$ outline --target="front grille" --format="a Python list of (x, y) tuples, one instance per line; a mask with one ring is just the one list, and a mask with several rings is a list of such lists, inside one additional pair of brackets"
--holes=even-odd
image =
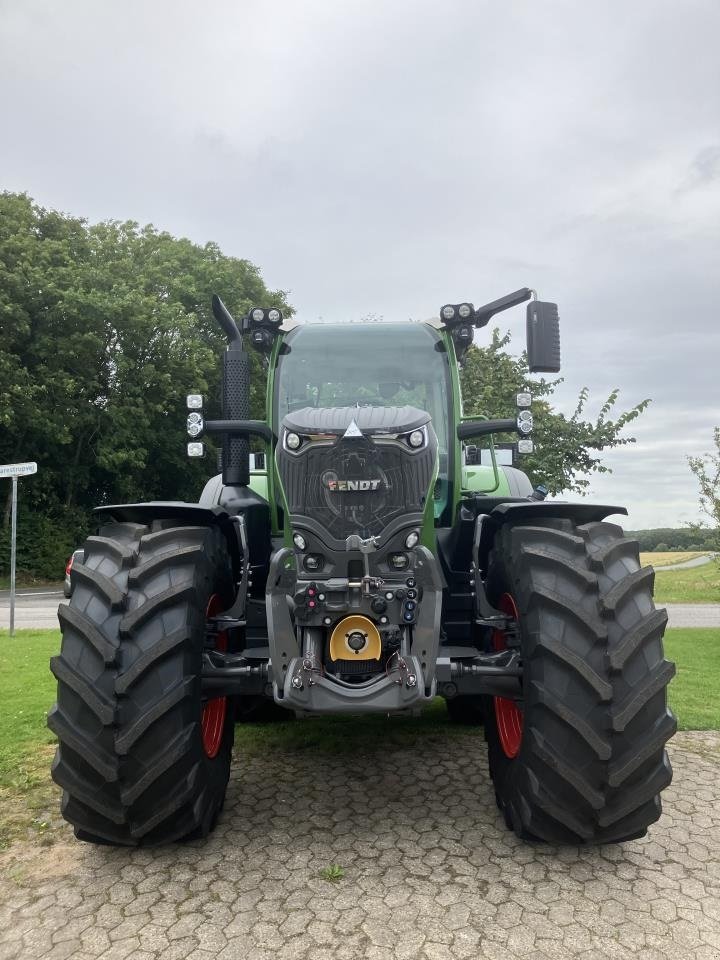
[[(279, 445), (277, 455), (278, 467), (291, 515), (311, 518), (322, 526), (337, 540), (344, 540), (354, 533), (366, 538), (379, 535), (399, 516), (423, 513), (433, 473), (436, 450), (436, 442), (432, 429), (428, 427), (429, 441), (425, 448), (417, 452), (407, 451), (401, 443), (374, 441), (368, 437), (339, 438), (334, 444), (309, 444), (296, 455), (290, 454)], [(376, 489), (346, 490), (347, 480), (351, 485), (379, 481)]]

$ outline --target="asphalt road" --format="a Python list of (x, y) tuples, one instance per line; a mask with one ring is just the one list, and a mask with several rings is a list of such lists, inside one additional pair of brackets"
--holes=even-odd
[[(57, 610), (58, 604), (65, 601), (61, 591), (48, 588), (38, 588), (31, 590), (18, 592), (16, 608), (16, 629), (35, 628), (58, 629)], [(670, 627), (720, 627), (720, 603), (708, 603), (704, 604), (671, 604), (667, 606)], [(9, 591), (0, 591), (0, 626), (7, 627), (9, 622)]]
[(655, 567), (656, 572), (659, 571), (685, 569), (703, 566), (712, 561), (717, 555), (713, 554), (693, 558), (682, 562), (659, 566)]
[[(36, 840), (15, 844), (0, 854), (0, 959), (5, 960), (426, 960), (678, 960), (716, 960), (720, 955), (720, 732), (679, 733), (669, 746), (676, 776), (664, 796), (664, 814), (643, 840), (595, 848), (561, 848), (520, 842), (503, 827), (488, 779), (485, 745), (480, 731), (462, 738), (439, 734), (411, 747), (375, 740), (360, 751), (342, 755), (321, 747), (235, 761), (226, 805), (216, 832), (209, 839), (150, 851), (94, 847), (75, 842), (68, 827), (58, 829), (53, 847)], [(334, 863), (344, 871), (335, 884), (322, 878), (321, 872)]]

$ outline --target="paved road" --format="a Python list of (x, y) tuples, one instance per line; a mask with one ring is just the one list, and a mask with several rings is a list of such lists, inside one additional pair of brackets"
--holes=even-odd
[[(720, 955), (720, 732), (679, 734), (670, 745), (676, 778), (665, 794), (665, 814), (643, 840), (597, 848), (559, 848), (521, 843), (502, 826), (487, 779), (485, 747), (481, 735), (451, 739), (443, 733), (421, 749), (371, 744), (364, 753), (341, 756), (319, 748), (235, 763), (226, 808), (216, 833), (207, 841), (145, 851), (87, 847), (65, 836), (53, 847), (15, 845), (0, 855), (0, 957), (4, 960), (184, 960), (444, 960), (490, 958), (497, 960), (608, 960), (716, 960)], [(336, 862), (346, 873), (336, 884), (321, 879), (320, 870)]]
[[(65, 602), (61, 591), (48, 588), (39, 588), (32, 591), (19, 593), (16, 608), (16, 625), (17, 629), (32, 628), (58, 629), (57, 612), (58, 603)], [(667, 606), (670, 627), (720, 627), (720, 603), (706, 604), (671, 604)], [(7, 591), (1, 591), (0, 596), (0, 626), (7, 627), (9, 620), (9, 604)]]
[(705, 565), (717, 557), (716, 553), (693, 558), (682, 562), (664, 565), (659, 565), (655, 566), (656, 572), (660, 571), (692, 568)]
[(669, 604), (665, 605), (668, 612), (668, 626), (672, 628), (677, 627), (720, 627), (720, 603), (704, 603), (702, 604)]
[[(57, 614), (58, 603), (65, 602), (62, 591), (51, 587), (41, 587), (19, 590), (16, 595), (15, 624), (17, 629), (59, 629)], [(0, 593), (0, 627), (7, 628), (9, 624), (9, 591), (3, 589)]]

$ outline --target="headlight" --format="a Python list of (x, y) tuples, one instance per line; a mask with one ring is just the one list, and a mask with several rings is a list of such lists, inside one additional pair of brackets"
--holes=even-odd
[(299, 533), (295, 533), (293, 536), (293, 542), (298, 550), (304, 551), (306, 547), (306, 542), (304, 537)]
[(525, 410), (520, 413), (517, 423), (517, 428), (519, 432), (526, 435), (532, 432), (533, 428), (533, 422), (532, 415), (529, 411)]
[(292, 450), (296, 450), (300, 447), (301, 443), (301, 439), (299, 435), (293, 432), (288, 432), (286, 435), (286, 446)]
[(202, 433), (204, 426), (203, 416), (199, 413), (194, 411), (188, 415), (186, 424), (188, 436), (197, 437)]
[(388, 555), (388, 565), (394, 570), (405, 570), (409, 565), (409, 559), (406, 553), (397, 552), (399, 553), (394, 553)]
[(324, 565), (324, 557), (319, 554), (308, 554), (303, 561), (304, 568), (309, 572), (315, 572), (321, 569)]
[(455, 315), (455, 307), (451, 305), (445, 305), (441, 311), (441, 315), (444, 320), (449, 321), (453, 319)]
[(414, 430), (409, 434), (408, 441), (410, 446), (414, 448), (418, 448), (422, 446), (424, 442), (425, 438), (425, 433), (421, 430)]
[(264, 310), (257, 308), (253, 310), (251, 315), (253, 320), (257, 323), (261, 323), (264, 319)]
[(458, 311), (460, 318), (466, 319), (471, 316), (473, 311), (471, 305), (467, 303), (464, 303), (459, 306)]
[(413, 531), (406, 536), (405, 545), (406, 549), (412, 549), (418, 544), (419, 540), (419, 534), (417, 531)]
[(282, 320), (282, 316), (279, 310), (274, 308), (269, 310), (268, 315), (268, 320), (273, 323), (278, 323)]

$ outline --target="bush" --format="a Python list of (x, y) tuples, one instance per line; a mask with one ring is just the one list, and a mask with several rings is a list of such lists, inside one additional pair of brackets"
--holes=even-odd
[[(17, 542), (17, 572), (33, 577), (54, 580), (62, 579), (66, 562), (72, 551), (83, 543), (92, 526), (91, 517), (82, 510), (68, 510), (59, 515), (43, 515), (29, 509), (20, 507), (18, 511)], [(11, 532), (9, 524), (7, 529), (0, 529), (0, 575), (8, 577), (10, 570), (10, 546)]]
[(666, 543), (662, 542), (655, 545), (654, 552), (668, 552), (670, 548)]

